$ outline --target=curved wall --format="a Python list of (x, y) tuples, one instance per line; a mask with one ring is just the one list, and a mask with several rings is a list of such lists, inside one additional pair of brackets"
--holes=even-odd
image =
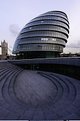
[(18, 37), (17, 38), (14, 46), (13, 51), (14, 54), (18, 54), (22, 56), (21, 57), (25, 58), (29, 58), (46, 57), (50, 57), (59, 56), (59, 53), (63, 52), (63, 48), (64, 48), (67, 41), (68, 36), (69, 32), (69, 22), (67, 16), (64, 12), (58, 11), (52, 11), (42, 14), (39, 16), (33, 19), (27, 24), (25, 26), (21, 31)]

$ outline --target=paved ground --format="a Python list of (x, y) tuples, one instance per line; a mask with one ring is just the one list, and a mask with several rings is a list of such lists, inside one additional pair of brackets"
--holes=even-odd
[(0, 63), (0, 119), (21, 119), (38, 120), (42, 119), (46, 120), (53, 119), (80, 119), (80, 80), (77, 80), (63, 75), (57, 74), (50, 72), (32, 71), (24, 70), (7, 62), (5, 63), (1, 62), (3, 63)]

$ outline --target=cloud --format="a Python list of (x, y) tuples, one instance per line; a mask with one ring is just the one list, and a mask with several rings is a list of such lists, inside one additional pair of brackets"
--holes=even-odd
[(20, 30), (21, 29), (17, 26), (19, 25), (13, 24), (12, 23), (9, 27), (9, 29), (13, 36), (17, 36), (19, 34)]

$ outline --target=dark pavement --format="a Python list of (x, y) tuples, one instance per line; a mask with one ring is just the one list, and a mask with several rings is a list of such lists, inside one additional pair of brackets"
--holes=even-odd
[(7, 62), (1, 62), (0, 65), (0, 119), (16, 119), (40, 120), (48, 120), (55, 119), (53, 120), (64, 119), (80, 119), (80, 80), (79, 80), (62, 75), (50, 72), (34, 71), (24, 70), (19, 67), (18, 67)]

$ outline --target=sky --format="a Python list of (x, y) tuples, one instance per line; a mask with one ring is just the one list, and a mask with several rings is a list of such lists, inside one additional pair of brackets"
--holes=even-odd
[(12, 50), (14, 43), (16, 39), (16, 38), (21, 30), (25, 25), (26, 24), (32, 19), (36, 17), (41, 14), (49, 11), (60, 10), (66, 13), (68, 17), (70, 25), (70, 31), (68, 40), (67, 47), (73, 47), (80, 48), (80, 0), (0, 0), (0, 32), (0, 42), (4, 40), (6, 40), (8, 43), (10, 49)]

